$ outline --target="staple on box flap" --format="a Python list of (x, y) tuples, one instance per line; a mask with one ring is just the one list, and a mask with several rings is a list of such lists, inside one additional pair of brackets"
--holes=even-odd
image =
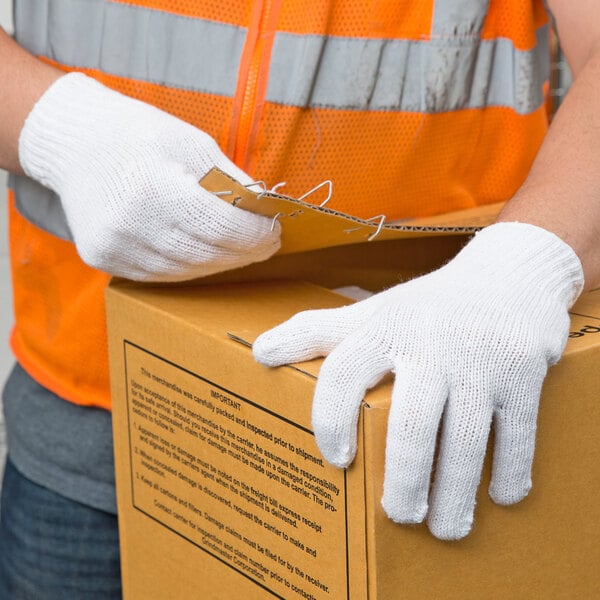
[[(283, 183), (270, 189), (261, 181), (244, 186), (214, 167), (200, 182), (203, 187), (214, 194), (217, 200), (226, 201), (248, 211), (268, 217), (281, 223), (282, 228), (281, 247), (277, 254), (286, 254), (337, 246), (367, 242), (432, 236), (470, 234), (493, 222), (503, 203), (498, 203), (454, 212), (441, 215), (398, 222), (386, 222), (384, 214), (376, 218), (365, 220), (330, 209), (326, 205), (332, 194), (332, 183), (328, 179), (296, 199), (275, 192)], [(304, 200), (327, 184), (330, 188), (326, 200), (318, 204), (312, 204)], [(262, 187), (259, 192), (250, 188), (258, 185)]]

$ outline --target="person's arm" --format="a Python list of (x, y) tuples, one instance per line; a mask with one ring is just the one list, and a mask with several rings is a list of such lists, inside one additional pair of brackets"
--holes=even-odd
[(499, 216), (499, 221), (519, 221), (537, 225), (555, 233), (572, 247), (582, 262), (587, 290), (600, 285), (600, 4), (594, 0), (571, 2), (567, 0), (548, 0), (556, 21), (560, 42), (566, 56), (574, 78), (573, 84), (555, 117), (525, 183)]
[(75, 244), (82, 259), (91, 266), (111, 274), (137, 280), (174, 281), (190, 279), (264, 260), (278, 250), (280, 225), (271, 219), (253, 214), (218, 200), (197, 183), (215, 166), (247, 186), (253, 180), (227, 158), (208, 134), (157, 108), (119, 93), (80, 73), (65, 74), (30, 55), (0, 29), (0, 167), (18, 174), (25, 174), (55, 192), (60, 200)]
[(356, 427), (363, 395), (390, 370), (395, 376), (387, 432), (385, 469), (382, 505), (388, 516), (398, 523), (418, 523), (426, 518), (432, 534), (443, 539), (457, 539), (467, 535), (472, 526), (475, 503), (490, 427), (494, 423), (494, 453), (489, 495), (497, 504), (517, 503), (530, 492), (538, 405), (546, 370), (560, 359), (570, 331), (568, 310), (583, 289), (584, 275), (588, 289), (600, 284), (600, 115), (600, 6), (592, 0), (568, 4), (567, 0), (553, 0), (551, 4), (575, 81), (542, 146), (529, 177), (495, 223), (479, 232), (450, 263), (431, 273), (344, 308), (303, 312), (259, 337), (252, 346), (256, 360), (271, 367), (326, 355), (315, 388), (312, 423), (318, 447), (330, 463), (343, 468), (352, 463), (357, 447)]
[(0, 27), (0, 79), (3, 83), (0, 87), (0, 168), (19, 174), (23, 173), (18, 156), (18, 139), (26, 118), (35, 104), (52, 83), (65, 73), (37, 59), (20, 47), (4, 30)]

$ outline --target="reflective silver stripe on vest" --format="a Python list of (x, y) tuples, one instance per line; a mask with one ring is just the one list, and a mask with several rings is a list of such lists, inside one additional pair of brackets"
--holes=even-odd
[(36, 55), (44, 55), (62, 64), (74, 67), (99, 69), (109, 74), (177, 88), (233, 97), (236, 88), (239, 63), (246, 36), (246, 28), (200, 19), (195, 19), (155, 10), (101, 0), (18, 0), (15, 4), (15, 36), (18, 42)]
[(58, 196), (52, 191), (29, 178), (22, 176), (10, 175), (8, 185), (13, 190), (15, 197), (15, 205), (20, 214), (35, 225), (64, 240), (74, 241)]
[[(298, 107), (324, 107), (336, 109), (421, 112), (430, 113), (495, 106), (511, 108), (521, 115), (538, 110), (543, 102), (542, 86), (549, 74), (548, 28), (544, 26), (537, 31), (537, 45), (529, 51), (517, 50), (510, 39), (480, 40), (480, 34), (488, 7), (488, 0), (435, 0), (431, 34), (427, 40), (357, 38), (277, 33), (274, 40), (266, 99), (271, 102)], [(246, 36), (245, 28), (104, 0), (15, 0), (15, 39), (34, 54), (43, 55), (68, 66), (97, 69), (113, 75), (183, 89), (230, 97), (235, 95), (240, 59)], [(13, 177), (11, 181), (19, 211), (32, 222), (64, 239), (72, 239), (59, 199), (54, 193), (25, 178)]]
[(435, 113), (462, 109), (494, 106), (511, 108), (520, 114), (528, 114), (538, 109), (544, 102), (543, 85), (549, 76), (549, 31), (546, 25), (536, 32), (536, 47), (527, 51), (517, 50), (510, 39), (481, 40), (480, 36), (489, 5), (489, 0), (436, 0), (430, 39), (423, 41), (313, 36), (277, 33), (273, 49), (267, 96), (268, 101), (294, 106)]
[[(508, 39), (451, 44), (434, 41), (423, 42), (346, 38), (329, 38), (280, 33), (276, 35), (266, 99), (272, 102), (293, 106), (341, 109), (403, 111), (433, 113), (492, 106), (511, 108), (521, 115), (538, 110), (544, 101), (543, 86), (548, 77), (548, 29), (544, 27), (537, 32), (538, 45), (530, 51), (518, 51)], [(302, 77), (293, 77), (292, 73), (303, 73)]]
[(431, 34), (432, 38), (443, 37), (456, 39), (479, 38), (489, 6), (489, 0), (435, 0), (433, 8), (433, 18)]
[[(355, 38), (277, 33), (274, 42), (266, 97), (268, 101), (297, 107), (424, 112), (430, 113), (491, 106), (508, 107), (521, 114), (533, 112), (543, 104), (542, 86), (549, 76), (548, 28), (544, 25), (537, 33), (537, 45), (531, 50), (519, 51), (509, 39), (479, 40), (488, 5), (488, 0), (436, 0), (430, 39), (421, 41), (390, 39)], [(235, 92), (240, 58), (246, 34), (244, 28), (103, 0), (19, 0), (16, 4), (15, 24), (17, 40), (34, 53), (44, 55), (69, 66), (98, 69), (114, 75), (185, 89), (232, 97)]]

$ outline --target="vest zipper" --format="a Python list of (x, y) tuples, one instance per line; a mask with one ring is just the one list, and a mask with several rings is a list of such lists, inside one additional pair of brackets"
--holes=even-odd
[(263, 107), (270, 59), (278, 10), (281, 0), (264, 0), (260, 2), (255, 2), (252, 10), (251, 21), (241, 60), (240, 72), (234, 100), (233, 114), (227, 149), (234, 162), (244, 169), (250, 169), (251, 158), (249, 151), (255, 129)]

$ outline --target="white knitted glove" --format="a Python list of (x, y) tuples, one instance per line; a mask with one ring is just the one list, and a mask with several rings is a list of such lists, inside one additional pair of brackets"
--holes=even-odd
[[(356, 429), (360, 404), (367, 389), (373, 387), (387, 371), (396, 373), (388, 425), (383, 506), (390, 518), (401, 523), (420, 523), (427, 514), (430, 531), (442, 540), (465, 537), (471, 528), (476, 494), (492, 418), (495, 426), (495, 445), (490, 497), (501, 505), (520, 501), (530, 490), (538, 402), (547, 367), (559, 361), (568, 337), (569, 317), (567, 311), (583, 287), (581, 263), (571, 248), (553, 234), (535, 226), (518, 223), (500, 223), (482, 230), (447, 266), (347, 307), (303, 312), (259, 337), (254, 344), (254, 356), (269, 367), (329, 354), (319, 374), (313, 405), (313, 427), (318, 445), (328, 462), (343, 468), (352, 463), (357, 447)], [(433, 488), (430, 483), (439, 422), (443, 423)]]
[(279, 248), (279, 227), (271, 228), (271, 220), (221, 202), (199, 186), (198, 181), (215, 165), (245, 185), (252, 180), (228, 159), (209, 135), (156, 108), (113, 91), (83, 74), (71, 73), (58, 79), (44, 94), (28, 116), (19, 140), (19, 154), (21, 165), (27, 174), (59, 195), (79, 254), (86, 263), (108, 273), (138, 280), (172, 281), (189, 279), (263, 260)]

